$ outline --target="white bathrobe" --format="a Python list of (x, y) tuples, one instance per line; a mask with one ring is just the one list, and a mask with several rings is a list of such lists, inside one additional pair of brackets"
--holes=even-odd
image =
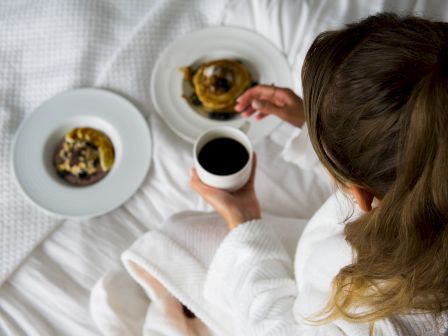
[[(129, 331), (115, 326), (122, 325), (137, 326), (135, 334), (156, 335), (277, 335), (333, 335), (369, 335), (369, 324), (354, 323), (338, 320), (328, 324), (316, 326), (308, 322), (327, 302), (331, 288), (331, 281), (342, 267), (352, 262), (352, 250), (344, 238), (344, 226), (346, 221), (362, 214), (353, 202), (337, 191), (325, 203), (309, 221), (269, 217), (244, 223), (229, 232), (224, 222), (215, 213), (182, 212), (166, 221), (163, 232), (151, 231), (141, 238), (121, 256), (125, 266), (130, 275), (144, 290), (149, 300), (144, 312), (137, 314), (142, 319), (136, 324), (126, 305), (132, 305), (133, 299), (127, 286), (111, 285), (111, 278), (99, 282), (92, 296), (93, 317), (105, 334), (121, 334)], [(446, 315), (436, 322), (428, 315), (421, 314), (395, 317), (375, 323), (375, 335), (447, 335), (448, 320)], [(295, 164), (306, 165), (308, 169), (320, 169), (307, 137), (306, 129), (294, 137), (283, 153), (285, 157), (300, 157), (299, 152), (305, 160), (295, 160)], [(185, 318), (177, 299), (194, 312), (198, 319)], [(111, 307), (103, 302), (122, 302), (120, 307)], [(121, 321), (111, 327), (110, 321), (115, 319)], [(123, 311), (127, 311), (128, 316), (123, 316)]]

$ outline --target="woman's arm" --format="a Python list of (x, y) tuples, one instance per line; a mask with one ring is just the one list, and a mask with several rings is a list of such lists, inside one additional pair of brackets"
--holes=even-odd
[(293, 315), (293, 308), (298, 296), (297, 287), (294, 277), (293, 262), (272, 227), (276, 223), (267, 223), (262, 220), (253, 220), (238, 226), (228, 235), (218, 249), (211, 264), (207, 275), (204, 294), (207, 300), (233, 313), (235, 320), (235, 328), (239, 335), (254, 335), (261, 336), (274, 335), (278, 336), (285, 335), (346, 335), (334, 325), (318, 326), (312, 326), (297, 322)]
[(306, 127), (303, 103), (302, 99), (294, 93), (291, 89), (265, 85), (258, 85), (246, 91), (246, 92), (239, 97), (235, 109), (239, 112), (246, 118), (254, 115), (257, 120), (263, 119), (269, 115), (273, 115), (292, 125), (296, 128), (294, 132), (284, 148), (282, 155), (285, 160), (295, 164), (305, 170), (315, 169), (321, 173), (321, 166), (309, 139), (307, 127)]
[(238, 335), (255, 335), (259, 336), (268, 335), (344, 335), (336, 326), (332, 325), (316, 327), (297, 323), (293, 315), (293, 307), (298, 295), (293, 269), (293, 262), (270, 225), (261, 220), (261, 213), (254, 188), (255, 170), (255, 159), (251, 177), (246, 185), (241, 189), (235, 192), (230, 192), (210, 187), (202, 183), (193, 169), (191, 185), (226, 221), (231, 231), (220, 246), (215, 255), (208, 273), (205, 288), (206, 298), (234, 315)]

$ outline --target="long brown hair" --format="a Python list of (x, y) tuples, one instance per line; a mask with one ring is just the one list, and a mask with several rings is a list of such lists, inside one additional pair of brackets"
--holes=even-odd
[(333, 282), (333, 290), (326, 312), (326, 320), (341, 317), (353, 322), (371, 322), (393, 315), (420, 311), (438, 314), (448, 306), (448, 24), (415, 17), (401, 17), (391, 14), (379, 14), (350, 25), (341, 30), (326, 32), (317, 37), (307, 54), (302, 72), (305, 112), (312, 143), (321, 161), (341, 185), (359, 185), (380, 200), (379, 205), (361, 217), (345, 225), (346, 239), (353, 248), (354, 254), (353, 262), (339, 271)]

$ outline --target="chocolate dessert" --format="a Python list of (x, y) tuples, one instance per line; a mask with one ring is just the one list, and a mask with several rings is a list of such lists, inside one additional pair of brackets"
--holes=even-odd
[(82, 127), (84, 128), (76, 128), (67, 133), (64, 138), (56, 147), (53, 156), (53, 164), (59, 176), (71, 185), (78, 186), (86, 186), (91, 185), (99, 181), (107, 175), (113, 165), (114, 159), (114, 151), (113, 146), (109, 138), (103, 133), (92, 128)]

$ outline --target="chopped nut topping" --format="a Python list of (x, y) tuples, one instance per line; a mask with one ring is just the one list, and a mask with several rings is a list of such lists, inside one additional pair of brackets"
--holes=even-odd
[[(58, 156), (63, 159), (63, 162), (56, 167), (59, 172), (65, 172), (73, 174), (78, 176), (86, 173), (90, 175), (96, 173), (97, 170), (96, 165), (99, 160), (99, 150), (87, 141), (81, 140), (73, 140), (71, 141), (65, 141), (62, 146)], [(72, 162), (72, 158), (75, 153), (76, 155), (76, 162)]]

